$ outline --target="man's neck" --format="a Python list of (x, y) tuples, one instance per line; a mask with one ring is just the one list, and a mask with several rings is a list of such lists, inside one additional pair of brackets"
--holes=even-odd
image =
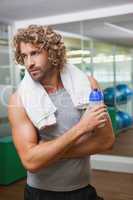
[(63, 87), (63, 86), (60, 76), (60, 72), (55, 71), (48, 76), (42, 81), (41, 82), (41, 83), (45, 89), (48, 93), (52, 93), (58, 90), (58, 89)]

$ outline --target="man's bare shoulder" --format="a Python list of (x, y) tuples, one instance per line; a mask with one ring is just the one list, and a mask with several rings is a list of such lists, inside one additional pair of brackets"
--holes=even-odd
[(12, 94), (9, 99), (8, 106), (8, 116), (9, 120), (12, 125), (19, 123), (23, 120), (23, 123), (25, 120), (25, 122), (27, 121), (28, 123), (29, 120), (27, 116), (26, 112), (24, 108), (20, 97), (18, 93), (19, 92), (16, 92)]
[(15, 106), (22, 105), (21, 99), (17, 91), (16, 91), (9, 97), (8, 106)]

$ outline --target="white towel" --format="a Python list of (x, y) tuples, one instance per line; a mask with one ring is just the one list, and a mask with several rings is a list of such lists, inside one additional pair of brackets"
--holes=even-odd
[[(30, 119), (33, 123), (39, 130), (45, 127), (56, 123), (56, 120), (55, 113), (57, 109), (54, 105), (46, 91), (43, 87), (39, 82), (33, 80), (27, 71), (26, 71), (25, 75), (18, 88), (18, 92), (21, 98), (24, 107)], [(89, 100), (89, 96), (91, 89), (87, 75), (84, 73), (79, 69), (73, 65), (69, 64), (66, 64), (62, 72), (61, 73), (61, 78), (64, 88), (66, 89), (70, 96), (74, 105), (78, 109), (84, 109), (88, 106)]]

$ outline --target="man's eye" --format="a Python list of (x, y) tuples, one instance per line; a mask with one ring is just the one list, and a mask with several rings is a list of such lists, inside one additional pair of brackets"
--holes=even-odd
[(37, 55), (40, 53), (37, 51), (34, 52), (32, 52), (32, 56)]

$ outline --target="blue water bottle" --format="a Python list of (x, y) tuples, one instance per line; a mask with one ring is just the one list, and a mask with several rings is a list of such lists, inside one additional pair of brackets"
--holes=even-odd
[[(103, 93), (102, 91), (96, 88), (92, 90), (89, 97), (89, 107), (92, 108), (92, 107), (102, 103), (104, 102), (104, 98)], [(97, 126), (100, 128), (104, 127), (106, 125), (104, 124), (99, 125), (101, 126)]]
[(103, 93), (102, 91), (96, 88), (92, 90), (89, 97), (89, 105), (90, 107), (100, 104), (104, 102), (104, 98)]

